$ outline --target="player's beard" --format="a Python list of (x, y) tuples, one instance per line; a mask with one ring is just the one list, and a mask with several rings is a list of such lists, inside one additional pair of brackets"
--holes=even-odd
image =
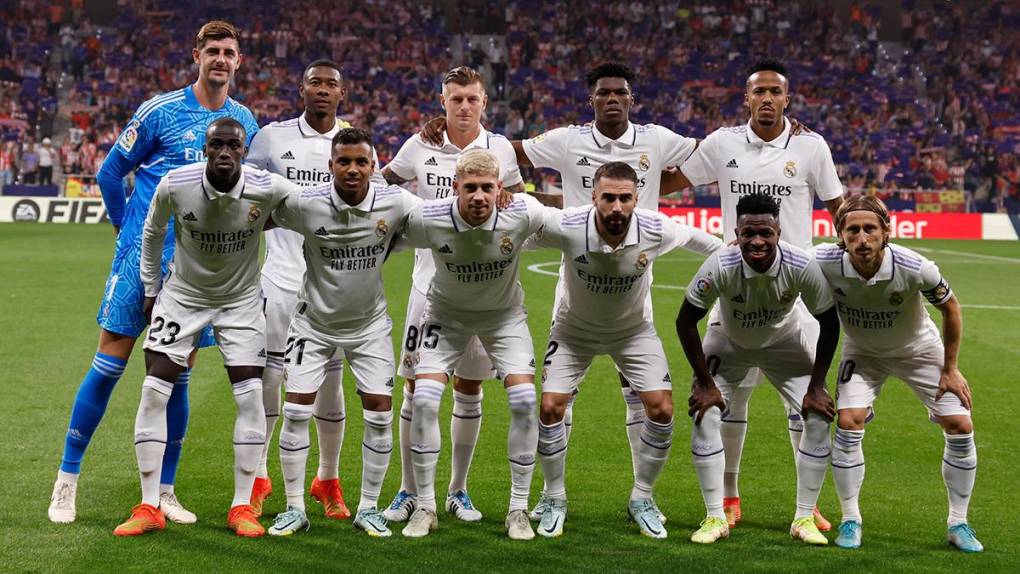
[(610, 214), (605, 216), (599, 215), (602, 225), (606, 232), (612, 236), (619, 236), (626, 232), (630, 223), (631, 216), (620, 213), (616, 214)]

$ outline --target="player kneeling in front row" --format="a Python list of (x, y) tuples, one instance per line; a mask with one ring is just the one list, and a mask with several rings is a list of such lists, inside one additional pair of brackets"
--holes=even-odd
[(409, 246), (432, 249), (436, 271), (427, 299), (415, 373), (411, 446), (419, 503), (402, 532), (409, 537), (424, 537), (438, 526), (434, 486), (436, 464), (440, 450), (439, 407), (449, 376), (475, 335), (492, 360), (507, 391), (510, 413), (508, 444), (511, 479), (510, 508), (505, 523), (510, 539), (530, 539), (535, 536), (526, 513), (537, 440), (536, 392), (534, 382), (534, 351), (518, 276), (519, 252), (524, 241), (544, 224), (545, 208), (530, 196), (518, 193), (504, 210), (495, 206), (502, 187), (499, 177), (499, 161), (487, 150), (472, 150), (463, 154), (456, 164), (456, 197), (427, 201), (413, 212), (407, 224), (406, 239)]
[[(790, 530), (791, 536), (811, 544), (828, 544), (811, 517), (829, 464), (828, 427), (836, 411), (824, 383), (838, 341), (839, 327), (832, 299), (821, 271), (806, 251), (780, 240), (779, 205), (772, 196), (753, 194), (742, 197), (737, 204), (737, 246), (729, 246), (710, 256), (690, 284), (676, 322), (677, 333), (694, 372), (689, 414), (693, 416), (692, 453), (708, 516), (690, 539), (697, 543), (711, 543), (730, 534), (723, 508), (724, 457), (720, 426), (727, 399), (752, 368), (759, 367), (789, 404), (799, 405), (805, 426), (798, 453), (796, 514)], [(720, 323), (710, 323), (703, 344), (696, 327), (716, 299), (720, 305)], [(817, 319), (820, 329), (815, 345), (811, 320), (796, 300), (801, 296), (807, 310)]]
[[(816, 258), (830, 285), (845, 335), (837, 388), (838, 426), (832, 444), (832, 474), (844, 513), (835, 544), (844, 548), (857, 548), (861, 545), (862, 523), (858, 499), (865, 471), (862, 443), (869, 411), (889, 375), (903, 380), (925, 405), (931, 416), (942, 427), (946, 441), (941, 470), (949, 497), (948, 542), (965, 552), (980, 552), (984, 549), (967, 523), (968, 506), (975, 479), (977, 460), (971, 416), (971, 391), (956, 363), (963, 331), (960, 305), (935, 264), (909, 249), (889, 244), (890, 218), (884, 203), (874, 197), (855, 197), (844, 203), (835, 217), (839, 244), (818, 247)], [(922, 295), (943, 314), (943, 334), (942, 338), (918, 295)]]
[(645, 304), (650, 288), (649, 270), (653, 260), (679, 246), (707, 256), (724, 246), (718, 238), (692, 227), (681, 225), (659, 212), (636, 208), (638, 200), (638, 178), (634, 169), (624, 162), (607, 162), (595, 172), (591, 206), (571, 208), (550, 216), (534, 242), (539, 246), (563, 250), (565, 295), (555, 310), (545, 358), (538, 452), (545, 478), (547, 505), (537, 531), (545, 537), (561, 536), (567, 512), (565, 480), (567, 441), (564, 419), (566, 407), (596, 355), (609, 354), (642, 401), (646, 415), (636, 453), (635, 476), (628, 511), (646, 537), (666, 538), (667, 533), (652, 503), (653, 488), (668, 458), (673, 432), (673, 407), (671, 381), (664, 350), (653, 323), (645, 318)]
[(306, 189), (285, 201), (272, 215), (276, 223), (303, 236), (306, 270), (287, 338), (284, 419), (279, 440), (288, 509), (276, 517), (269, 534), (287, 536), (309, 527), (304, 501), (304, 483), (309, 446), (309, 422), (313, 415), (316, 395), (326, 377), (332, 357), (342, 351), (354, 375), (364, 408), (363, 467), (361, 496), (354, 525), (371, 536), (384, 537), (392, 534), (376, 505), (392, 451), (392, 421), (391, 398), (395, 369), (389, 319), (382, 279), (382, 268), (394, 236), (402, 232), (410, 212), (421, 200), (399, 187), (369, 183), (374, 169), (371, 135), (365, 130), (346, 127), (333, 136), (330, 164), (332, 183)]
[[(261, 374), (265, 364), (265, 325), (258, 279), (260, 234), (273, 209), (299, 188), (278, 175), (240, 165), (246, 151), (244, 127), (234, 119), (224, 118), (211, 122), (206, 135), (206, 164), (194, 164), (170, 171), (158, 185), (143, 230), (141, 276), (145, 289), (145, 311), (151, 322), (145, 342), (147, 372), (135, 424), (135, 446), (142, 488), (142, 503), (133, 508), (131, 517), (113, 531), (119, 536), (137, 535), (166, 527), (163, 513), (158, 508), (160, 470), (167, 439), (167, 406), (173, 386), (207, 325), (212, 324), (238, 407), (234, 428), (235, 482), (233, 499), (227, 525), (240, 536), (262, 536), (264, 532), (249, 503), (265, 432)], [(160, 260), (169, 217), (176, 219), (175, 251), (170, 274), (161, 290)]]

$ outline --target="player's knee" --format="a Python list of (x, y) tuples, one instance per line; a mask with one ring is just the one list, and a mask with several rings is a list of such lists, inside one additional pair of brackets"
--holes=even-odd
[(858, 431), (864, 429), (867, 417), (867, 409), (842, 409), (838, 411), (837, 423), (838, 429)]
[(646, 417), (655, 422), (661, 424), (666, 424), (673, 420), (673, 406), (672, 401), (663, 401), (653, 406), (646, 406)]
[(366, 411), (383, 412), (391, 412), (392, 408), (392, 399), (390, 395), (366, 394), (361, 395), (363, 407)]
[(968, 434), (973, 432), (973, 423), (971, 417), (963, 415), (956, 416), (945, 416), (939, 417), (939, 424), (948, 435)]
[(548, 425), (554, 424), (563, 420), (565, 416), (568, 403), (570, 401), (571, 395), (560, 393), (547, 393), (542, 393), (542, 399), (540, 411), (540, 418), (542, 423)]
[(167, 381), (175, 381), (186, 368), (175, 363), (165, 354), (153, 351), (147, 350), (145, 352), (146, 374)]
[(261, 379), (262, 377), (263, 368), (259, 366), (249, 365), (242, 366), (227, 366), (226, 369), (228, 376), (228, 378), (232, 384), (251, 379)]
[(305, 404), (293, 403), (288, 401), (283, 404), (283, 414), (286, 421), (292, 421), (300, 423), (309, 421), (312, 418), (314, 409), (311, 405)]
[(413, 409), (416, 415), (427, 413), (433, 413), (437, 415), (445, 387), (443, 383), (430, 379), (417, 379), (412, 400)]
[(525, 383), (507, 387), (507, 391), (509, 407), (512, 414), (530, 414), (535, 412), (537, 405), (537, 394), (533, 383)]
[(482, 381), (478, 380), (464, 379), (458, 376), (454, 376), (453, 381), (453, 386), (454, 390), (460, 393), (472, 395), (476, 395), (481, 391)]
[(127, 361), (133, 350), (136, 340), (135, 338), (128, 336), (101, 329), (98, 348), (98, 352)]

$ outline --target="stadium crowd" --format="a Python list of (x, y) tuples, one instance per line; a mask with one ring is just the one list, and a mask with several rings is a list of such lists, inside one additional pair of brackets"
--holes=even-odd
[[(477, 32), (505, 37), (506, 50), (468, 45), (472, 30), (452, 34), (463, 22), (453, 22), (442, 2), (410, 3), (393, 0), (341, 2), (334, 9), (306, 0), (260, 7), (257, 16), (237, 0), (215, 3), (151, 1), (122, 3), (116, 19), (99, 26), (84, 13), (79, 2), (6, 2), (0, 40), (0, 129), (4, 130), (0, 170), (5, 182), (35, 182), (41, 137), (56, 136), (63, 173), (94, 174), (133, 109), (151, 95), (188, 83), (191, 77), (190, 32), (196, 20), (226, 16), (243, 30), (244, 61), (233, 96), (250, 107), (261, 123), (293, 116), (299, 108), (296, 79), (307, 62), (326, 54), (344, 63), (349, 93), (342, 110), (345, 120), (374, 130), (383, 164), (425, 120), (440, 113), (436, 93), (440, 76), (460, 59), (488, 71), (490, 84), (489, 128), (518, 140), (556, 126), (590, 120), (582, 71), (603, 58), (624, 61), (638, 72), (634, 121), (655, 123), (700, 138), (718, 127), (746, 122), (741, 74), (751, 56), (767, 53), (787, 62), (794, 96), (789, 113), (828, 138), (842, 180), (851, 189), (872, 189), (889, 198), (894, 190), (966, 190), (975, 208), (992, 211), (1004, 201), (1020, 203), (1020, 117), (1013, 112), (1020, 104), (1020, 38), (1012, 31), (1020, 27), (1020, 8), (1008, 2), (963, 3), (924, 9), (904, 0), (897, 43), (880, 42), (880, 3), (857, 2), (843, 18), (823, 3), (808, 2), (736, 1), (688, 4), (677, 1), (640, 1), (605, 5), (596, 10), (577, 0), (507, 2), (498, 23), (489, 12)], [(65, 73), (71, 80), (63, 112), (71, 121), (65, 133), (52, 134), (57, 102), (56, 82)]]

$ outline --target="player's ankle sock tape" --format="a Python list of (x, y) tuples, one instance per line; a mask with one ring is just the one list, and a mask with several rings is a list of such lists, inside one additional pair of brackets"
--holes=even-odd
[(949, 499), (949, 514), (947, 522), (950, 526), (967, 522), (967, 515), (970, 498), (975, 480), (977, 461), (977, 453), (974, 440), (974, 432), (966, 434), (953, 434), (944, 433), (945, 439), (945, 446), (943, 456), (942, 472)]
[(700, 424), (693, 424), (691, 443), (693, 464), (695, 468), (708, 514), (720, 518), (725, 518), (723, 511), (723, 479), (725, 460), (721, 435), (721, 411), (716, 407), (711, 407), (703, 416)]
[(61, 467), (62, 471), (73, 474), (79, 474), (81, 461), (90, 441), (104, 414), (115, 386), (123, 374), (128, 361), (98, 352), (94, 356), (90, 368), (80, 384), (73, 407), (66, 435)]
[(363, 467), (362, 486), (360, 495), (359, 510), (375, 507), (380, 494), (382, 484), (389, 462), (393, 447), (391, 430), (393, 417), (391, 411), (377, 411), (363, 410), (364, 429), (362, 448)]
[(454, 403), (453, 404), (453, 416), (461, 418), (477, 418), (481, 416), (482, 410), (483, 395), (480, 388), (477, 395), (466, 394), (455, 390), (453, 392)]
[[(262, 383), (263, 385), (263, 400), (265, 412), (267, 418), (280, 416), (281, 390), (284, 373), (282, 358), (271, 355), (267, 359), (267, 365), (263, 373)], [(271, 367), (271, 361), (278, 361), (280, 365)]]
[(861, 522), (859, 503), (859, 496), (865, 473), (865, 462), (862, 446), (865, 431), (836, 428), (832, 441), (831, 465), (833, 482), (840, 502), (843, 521), (854, 520)]

